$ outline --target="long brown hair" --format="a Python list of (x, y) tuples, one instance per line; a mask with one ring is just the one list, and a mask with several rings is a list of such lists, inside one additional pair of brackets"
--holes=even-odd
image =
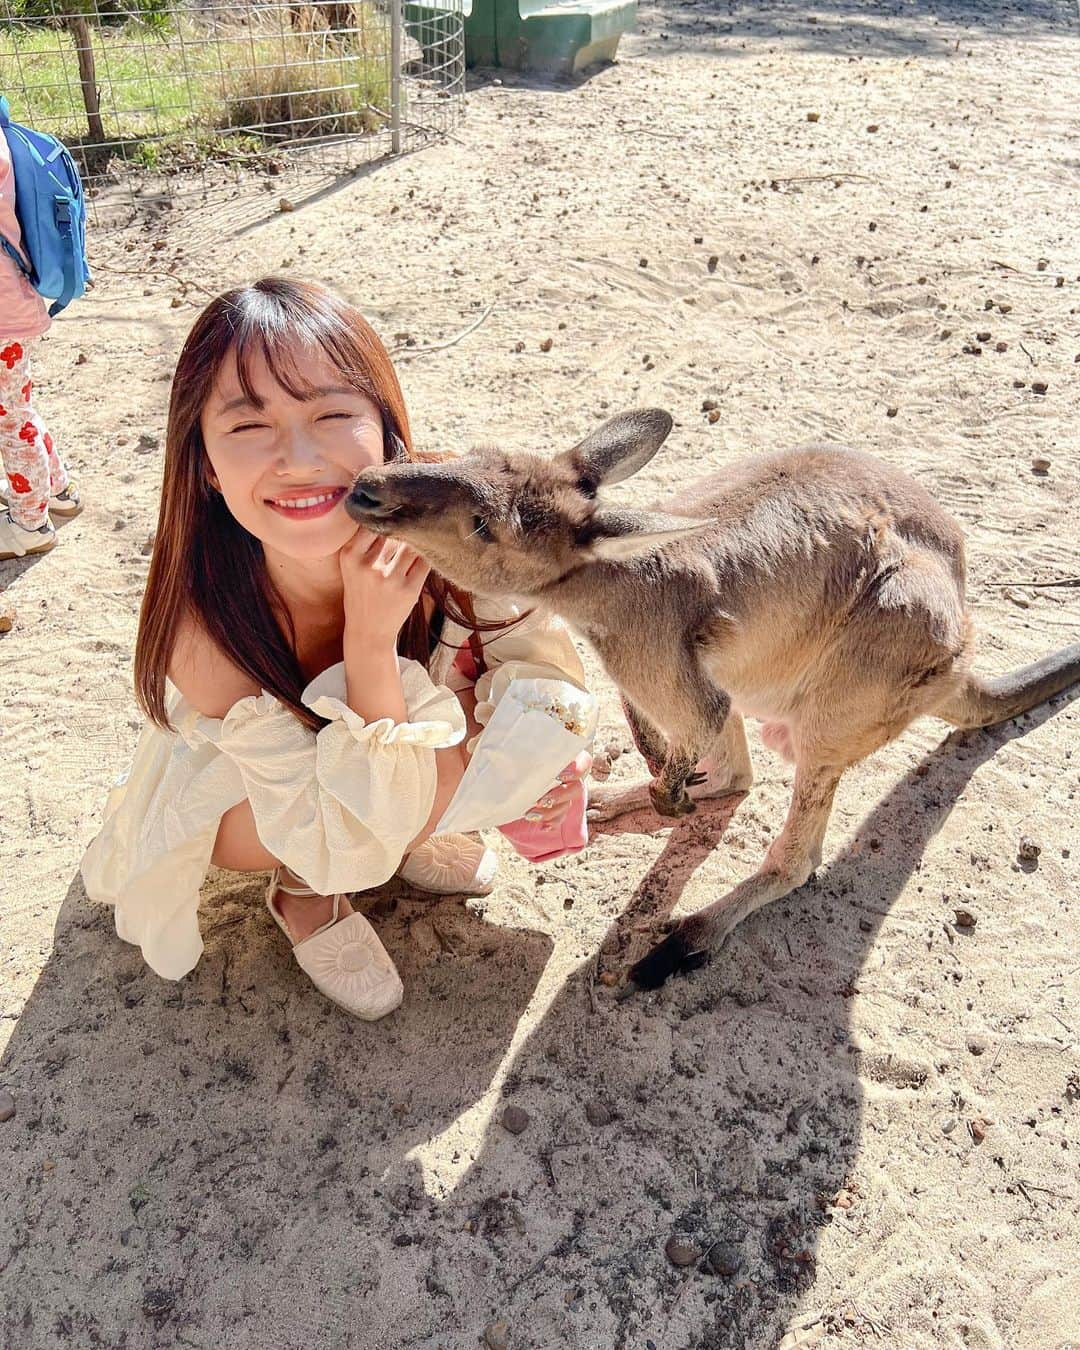
[[(370, 399), (382, 413), (385, 458), (416, 459), (400, 384), (388, 355), (376, 333), (358, 311), (319, 285), (267, 277), (252, 285), (232, 290), (212, 301), (199, 316), (182, 349), (172, 381), (158, 526), (140, 618), (135, 657), (135, 688), (138, 702), (151, 721), (167, 729), (166, 677), (177, 633), (184, 618), (194, 619), (231, 662), (313, 729), (324, 723), (300, 701), (306, 682), (297, 658), (291, 621), (268, 573), (261, 542), (238, 523), (211, 483), (200, 418), (225, 359), (234, 353), (244, 395), (257, 403), (250, 376), (251, 359), (262, 355), (273, 377), (294, 397), (304, 397), (290, 357), (298, 345), (323, 350), (349, 385)], [(469, 598), (432, 572), (424, 586), (435, 605), (430, 622), (421, 597), (400, 632), (398, 653), (428, 665), (444, 615), (475, 630)]]

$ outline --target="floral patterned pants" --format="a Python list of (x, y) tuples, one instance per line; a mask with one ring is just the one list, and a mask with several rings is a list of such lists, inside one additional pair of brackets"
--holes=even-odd
[(30, 351), (37, 339), (10, 340), (0, 337), (0, 453), (8, 483), (8, 503), (12, 519), (25, 529), (36, 529), (47, 521), (49, 497), (64, 490), (68, 483), (67, 469), (54, 448), (52, 438), (32, 404), (32, 383), (30, 369)]

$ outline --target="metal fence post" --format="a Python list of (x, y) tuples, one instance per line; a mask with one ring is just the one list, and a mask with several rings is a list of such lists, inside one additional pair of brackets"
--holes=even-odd
[(390, 0), (391, 36), (391, 68), (390, 111), (391, 145), (392, 153), (397, 154), (401, 152), (402, 144), (402, 75), (403, 0)]

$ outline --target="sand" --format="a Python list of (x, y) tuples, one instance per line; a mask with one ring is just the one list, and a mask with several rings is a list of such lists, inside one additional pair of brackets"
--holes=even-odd
[[(568, 446), (607, 412), (645, 403), (670, 408), (678, 425), (662, 455), (617, 494), (628, 503), (745, 455), (817, 438), (860, 446), (914, 472), (965, 525), (983, 668), (1001, 671), (1078, 638), (1078, 591), (1027, 583), (1080, 576), (1080, 289), (1077, 14), (1074, 5), (706, 5), (646, 5), (616, 64), (570, 84), (480, 74), (455, 139), (348, 181), (282, 215), (258, 183), (223, 203), (187, 198), (156, 221), (98, 235), (99, 288), (53, 327), (39, 365), (41, 404), (91, 503), (49, 557), (0, 567), (15, 629), (1, 638), (0, 1081), (16, 1111), (0, 1128), (0, 1343), (7, 1347), (470, 1347), (798, 1347), (814, 1345), (1060, 1350), (1080, 1344), (1076, 896), (1080, 704), (1067, 698), (995, 731), (958, 736), (927, 720), (844, 779), (817, 879), (746, 923), (708, 968), (651, 996), (620, 1003), (596, 977), (598, 952), (616, 970), (661, 915), (703, 905), (754, 868), (785, 811), (791, 773), (752, 737), (758, 782), (734, 813), (712, 809), (676, 826), (642, 814), (601, 827), (585, 855), (533, 869), (506, 851), (502, 883), (486, 902), (431, 902), (399, 886), (367, 899), (408, 988), (402, 1012), (372, 1027), (341, 1016), (304, 983), (260, 903), (260, 879), (218, 874), (204, 891), (205, 958), (183, 983), (161, 982), (83, 894), (76, 866), (137, 735), (129, 668), (161, 470), (167, 379), (202, 293), (272, 270), (328, 281), (361, 306), (386, 337), (436, 345), (491, 314), (456, 345), (400, 364), (418, 442), (459, 449), (479, 439), (546, 451)], [(641, 774), (613, 691), (590, 658), (615, 782)], [(519, 1135), (500, 1123), (509, 1104), (529, 1115)], [(1022, 835), (1042, 848), (1035, 864), (1017, 858)]]

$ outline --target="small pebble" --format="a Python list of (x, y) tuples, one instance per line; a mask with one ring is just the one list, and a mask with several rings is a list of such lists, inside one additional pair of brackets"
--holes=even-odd
[(711, 424), (717, 423), (720, 419), (722, 415), (720, 409), (714, 409), (707, 413), (707, 421)]
[(958, 1121), (954, 1118), (947, 1118), (942, 1122), (941, 1127), (942, 1133), (946, 1135), (951, 1135), (955, 1129)]
[(517, 1106), (511, 1105), (506, 1108), (502, 1116), (501, 1124), (509, 1132), (516, 1135), (521, 1134), (528, 1126), (531, 1118), (525, 1110)]
[(665, 1246), (665, 1253), (670, 1262), (677, 1267), (686, 1267), (695, 1263), (700, 1258), (700, 1250), (677, 1236), (673, 1235), (668, 1240)]
[(598, 977), (600, 983), (604, 986), (609, 988), (614, 987), (618, 984), (619, 980), (618, 975), (610, 971), (601, 971)]
[(1032, 392), (1038, 395), (1045, 395), (1048, 390), (1048, 384), (1044, 381), (1033, 381), (1031, 386)]
[(549, 337), (541, 341), (539, 345), (541, 352), (551, 352), (553, 345), (553, 339)]
[(971, 1035), (967, 1041), (967, 1047), (970, 1053), (975, 1056), (980, 1056), (985, 1053), (987, 1046), (985, 1039), (979, 1036)]
[(703, 400), (701, 407), (703, 412), (709, 412), (714, 410), (719, 406), (715, 400), (706, 398), (708, 399)]
[(600, 1101), (590, 1101), (585, 1108), (586, 1117), (591, 1126), (602, 1127), (610, 1124), (614, 1118), (612, 1111), (606, 1104)]
[(1051, 466), (1051, 460), (1043, 457), (1034, 457), (1031, 463), (1031, 467), (1033, 472), (1038, 475), (1044, 476), (1049, 473)]
[(711, 255), (709, 259), (708, 258), (707, 268), (710, 273), (714, 273), (718, 267), (719, 259), (719, 255)]
[(145, 557), (151, 555), (153, 551), (155, 539), (155, 534), (150, 534), (140, 547), (140, 554)]
[(969, 930), (974, 928), (977, 924), (977, 920), (976, 916), (966, 909), (958, 908), (954, 910), (955, 917), (954, 922), (956, 927)]
[(1010, 313), (1013, 307), (1008, 303), (999, 303), (997, 307), (1000, 313), (1005, 314)]
[(86, 364), (88, 359), (85, 353), (81, 352), (76, 356), (75, 364), (78, 365)]
[(648, 259), (643, 257), (639, 259), (639, 268), (648, 268)]
[(279, 211), (283, 213), (291, 212), (295, 210), (294, 204), (286, 197), (282, 197), (279, 202)]
[(990, 331), (982, 331), (976, 334), (976, 340), (981, 343), (990, 342), (992, 335)]
[(0, 1089), (0, 1122), (5, 1122), (13, 1118), (16, 1112), (15, 1100), (12, 1093), (6, 1089)]
[(886, 411), (886, 416), (889, 418), (895, 418), (898, 413), (898, 407), (889, 407)]
[(17, 612), (14, 607), (5, 607), (0, 613), (0, 634), (10, 632), (14, 627), (17, 617)]
[(485, 1329), (483, 1337), (487, 1350), (507, 1350), (509, 1330), (508, 1323), (504, 1320), (499, 1320), (488, 1325)]
[(1005, 341), (998, 341), (995, 345), (995, 351), (1001, 353), (1008, 350), (1008, 343)]
[(868, 133), (876, 133), (879, 129), (878, 124), (869, 124), (866, 129)]
[(969, 1126), (974, 1142), (978, 1144), (984, 1140), (988, 1131), (990, 1124), (984, 1117), (976, 1117), (971, 1121)]
[(813, 123), (817, 123), (820, 119), (820, 114), (816, 112), (808, 112), (806, 115), (806, 121)]
[(742, 1254), (735, 1244), (722, 1242), (716, 1242), (709, 1250), (706, 1258), (709, 1266), (715, 1274), (730, 1278), (739, 1272), (743, 1264)]
[(1027, 835), (1021, 837), (1018, 849), (1018, 856), (1021, 861), (1030, 862), (1037, 862), (1041, 852), (1041, 846)]
[(863, 916), (859, 921), (859, 927), (862, 932), (867, 933), (872, 931), (873, 927), (872, 920)]

